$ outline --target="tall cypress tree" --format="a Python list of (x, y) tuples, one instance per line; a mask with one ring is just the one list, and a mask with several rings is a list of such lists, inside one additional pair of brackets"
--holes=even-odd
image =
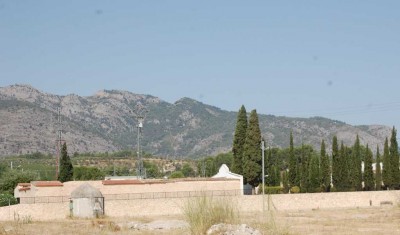
[(301, 151), (301, 157), (300, 162), (301, 160), (300, 167), (300, 180), (301, 192), (307, 192), (308, 187), (309, 169), (308, 163), (309, 161), (310, 156), (305, 154), (304, 144), (302, 144)]
[(332, 181), (333, 185), (336, 189), (337, 190), (339, 185), (340, 188), (340, 183), (341, 177), (340, 173), (341, 164), (340, 166), (339, 152), (337, 140), (337, 137), (335, 136), (333, 137), (332, 146)]
[(289, 157), (289, 181), (290, 187), (297, 186), (299, 186), (298, 182), (298, 178), (300, 177), (297, 176), (298, 170), (297, 168), (298, 164), (297, 159), (295, 155), (294, 150), (293, 135), (291, 131), (290, 136)]
[(379, 146), (377, 146), (376, 159), (376, 169), (375, 173), (376, 185), (376, 189), (377, 191), (381, 190), (382, 186), (382, 182), (381, 165), (381, 159), (379, 150)]
[(383, 164), (382, 177), (385, 188), (391, 187), (392, 183), (391, 170), (391, 165), (389, 155), (389, 149), (388, 138), (385, 139), (384, 149), (383, 160)]
[(337, 178), (338, 178), (337, 186), (337, 190), (343, 192), (347, 191), (351, 188), (351, 184), (349, 176), (349, 165), (348, 161), (349, 151), (348, 147), (343, 145), (345, 144), (341, 140), (341, 145), (339, 154), (338, 165), (339, 166)]
[(244, 148), (243, 170), (243, 174), (245, 181), (254, 187), (258, 185), (260, 181), (261, 175), (261, 133), (259, 125), (259, 121), (258, 116), (256, 110), (252, 110), (250, 114), (248, 127), (246, 133), (246, 138)]
[(372, 163), (372, 152), (367, 145), (366, 149), (364, 165), (364, 178), (363, 176), (364, 182), (364, 190), (366, 191), (370, 191), (374, 189), (375, 185), (373, 174)]
[(320, 158), (320, 168), (321, 180), (320, 185), (321, 183), (321, 188), (326, 192), (330, 190), (331, 180), (331, 168), (329, 158), (327, 154), (326, 153), (325, 141), (323, 139), (321, 143)]
[(277, 166), (276, 167), (272, 161), (272, 150), (270, 149), (265, 151), (267, 151), (266, 157), (267, 156), (266, 164), (265, 165), (266, 169), (265, 173), (269, 176), (266, 179), (266, 184), (269, 186), (278, 186), (280, 185), (280, 181), (279, 170)]
[(389, 153), (390, 163), (391, 175), (392, 181), (391, 188), (396, 188), (399, 186), (400, 182), (400, 178), (399, 161), (398, 145), (397, 140), (396, 134), (397, 132), (395, 128), (393, 126), (392, 133), (390, 140), (390, 144)]
[(313, 155), (311, 155), (309, 159), (308, 181), (307, 186), (307, 192), (311, 192), (311, 193), (320, 191), (319, 190), (320, 183), (319, 170), (319, 159), (317, 156)]
[(237, 121), (233, 142), (233, 146), (232, 150), (233, 154), (233, 161), (232, 172), (234, 172), (238, 174), (243, 174), (243, 156), (244, 146), (246, 138), (246, 132), (248, 125), (247, 115), (246, 110), (244, 105), (242, 105), (238, 113), (237, 117)]
[(358, 191), (362, 189), (362, 183), (361, 160), (361, 151), (360, 142), (358, 134), (357, 134), (355, 143), (354, 143), (351, 157), (350, 166), (349, 164), (350, 169), (349, 171), (351, 183), (351, 190), (354, 191)]
[(65, 182), (70, 181), (73, 179), (73, 166), (70, 158), (68, 155), (67, 150), (67, 146), (65, 142), (62, 147), (61, 153), (60, 166), (60, 171), (58, 176), (58, 180), (61, 182)]

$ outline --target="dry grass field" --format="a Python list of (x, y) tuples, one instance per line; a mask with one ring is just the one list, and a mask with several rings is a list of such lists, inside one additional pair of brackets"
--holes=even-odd
[[(244, 223), (258, 229), (264, 234), (361, 234), (365, 235), (370, 234), (400, 234), (400, 207), (383, 207), (381, 208), (343, 209), (333, 210), (313, 210), (303, 211), (281, 212), (250, 214), (240, 214), (240, 223)], [(17, 218), (11, 222), (0, 222), (0, 234), (10, 234), (17, 235), (24, 234), (28, 235), (37, 234), (64, 234), (68, 235), (105, 234), (114, 234), (118, 235), (131, 234), (141, 234), (148, 235), (155, 234), (159, 235), (168, 234), (190, 234), (190, 230), (187, 226), (181, 227), (184, 222), (184, 216), (164, 217), (159, 217), (131, 218), (111, 218), (82, 220), (70, 219), (66, 219), (61, 221), (41, 222), (34, 221), (29, 218)], [(134, 229), (135, 224), (145, 224), (139, 229)], [(179, 225), (174, 227), (174, 223)]]

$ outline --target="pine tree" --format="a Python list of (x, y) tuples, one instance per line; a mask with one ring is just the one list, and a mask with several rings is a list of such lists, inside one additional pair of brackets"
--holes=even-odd
[(258, 117), (256, 110), (253, 110), (250, 114), (248, 127), (246, 133), (246, 138), (244, 146), (243, 173), (244, 178), (246, 182), (255, 187), (259, 184), (260, 180), (261, 172), (261, 134)]
[(321, 188), (326, 192), (328, 192), (330, 190), (331, 180), (331, 171), (329, 158), (327, 154), (326, 153), (326, 149), (324, 140), (322, 140), (321, 144), (320, 159), (321, 157), (320, 164), (321, 184)]
[(385, 188), (387, 188), (391, 186), (392, 182), (391, 171), (391, 167), (389, 155), (389, 149), (388, 138), (385, 139), (384, 149), (383, 160), (383, 164), (382, 177)]
[(362, 183), (361, 185), (362, 180), (361, 163), (361, 150), (359, 137), (357, 134), (356, 139), (356, 140), (353, 146), (353, 150), (352, 152), (351, 159), (349, 167), (350, 167), (349, 171), (351, 183), (351, 190), (354, 191), (358, 191), (362, 189)]
[(335, 136), (333, 137), (332, 146), (332, 181), (333, 185), (337, 190), (339, 185), (340, 187), (340, 183), (341, 177), (340, 173), (341, 164), (340, 166), (339, 152), (338, 148), (337, 137)]
[(65, 182), (70, 181), (73, 179), (73, 166), (70, 158), (68, 155), (67, 150), (67, 146), (65, 142), (62, 147), (61, 153), (60, 166), (60, 171), (58, 176), (58, 180), (61, 182)]
[(373, 175), (372, 162), (373, 155), (367, 144), (366, 150), (364, 166), (364, 190), (366, 191), (370, 191), (374, 189), (375, 184)]
[(398, 146), (396, 134), (397, 132), (395, 128), (393, 126), (392, 133), (390, 140), (390, 146), (389, 150), (390, 166), (392, 182), (390, 187), (392, 188), (396, 188), (399, 186), (400, 182), (399, 157), (398, 148)]
[(376, 159), (376, 170), (375, 174), (376, 184), (376, 190), (378, 191), (382, 189), (382, 181), (381, 164), (381, 159), (379, 151), (379, 146), (377, 146)]
[(237, 117), (237, 121), (236, 128), (234, 136), (232, 152), (233, 152), (233, 156), (234, 160), (233, 161), (232, 172), (234, 172), (241, 175), (243, 174), (243, 153), (246, 136), (246, 132), (248, 124), (246, 109), (245, 109), (244, 105), (242, 105), (238, 113)]
[(294, 150), (293, 135), (291, 131), (290, 136), (289, 157), (289, 181), (290, 187), (297, 186), (299, 186), (298, 181), (298, 175), (297, 177), (298, 169), (298, 164), (297, 159), (295, 155)]

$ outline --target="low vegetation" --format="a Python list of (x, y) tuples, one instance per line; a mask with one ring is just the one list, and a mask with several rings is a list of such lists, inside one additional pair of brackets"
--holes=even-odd
[(237, 223), (239, 220), (239, 211), (235, 204), (233, 200), (225, 197), (223, 198), (218, 198), (210, 197), (203, 195), (204, 196), (188, 199), (183, 207), (183, 211), (185, 218), (188, 223), (190, 227), (191, 234), (195, 235), (199, 235), (206, 234), (206, 232), (212, 225), (220, 223), (233, 224)]

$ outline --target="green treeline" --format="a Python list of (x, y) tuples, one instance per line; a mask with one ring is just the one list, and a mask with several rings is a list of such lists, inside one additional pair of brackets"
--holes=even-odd
[[(390, 189), (400, 189), (400, 178), (398, 145), (396, 135), (396, 130), (393, 126), (390, 140), (386, 138), (382, 157), (378, 147), (375, 157), (367, 143), (366, 147), (360, 143), (360, 139), (357, 135), (352, 146), (347, 146), (334, 135), (332, 139), (332, 145), (329, 152), (326, 148), (325, 140), (321, 140), (321, 147), (319, 152), (314, 150), (312, 146), (303, 143), (299, 146), (294, 146), (293, 133), (288, 136), (290, 140), (288, 148), (283, 149), (275, 148), (269, 148), (265, 150), (265, 181), (267, 187), (281, 186), (284, 192), (301, 192), (305, 193), (322, 192), (333, 192), (363, 191)], [(234, 165), (232, 171), (244, 175), (244, 182), (248, 183), (254, 187), (258, 186), (262, 180), (261, 169), (261, 143), (262, 139), (259, 129), (258, 120), (255, 109), (250, 113), (248, 121), (245, 107), (243, 105), (239, 112), (234, 136), (232, 152)]]

